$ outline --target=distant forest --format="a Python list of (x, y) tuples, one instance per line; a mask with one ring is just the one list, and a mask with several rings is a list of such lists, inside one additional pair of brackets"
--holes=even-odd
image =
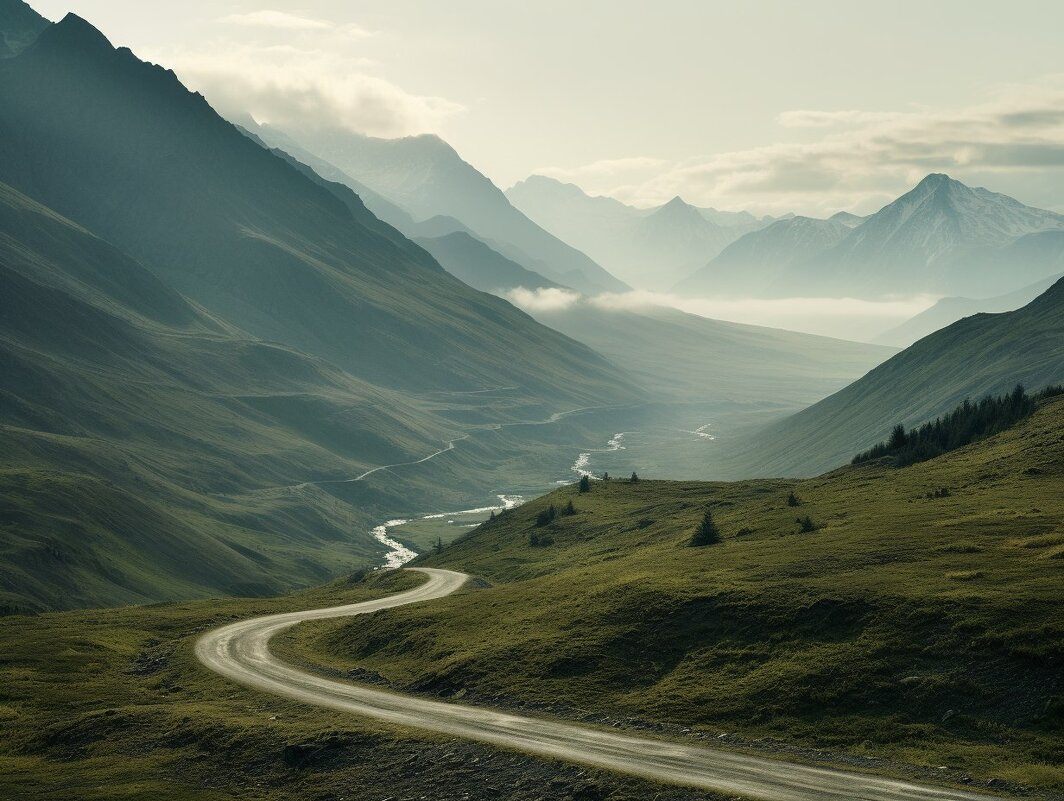
[(942, 454), (1003, 431), (1032, 414), (1040, 400), (1056, 395), (1064, 394), (1064, 386), (1050, 386), (1032, 395), (1028, 395), (1022, 385), (1017, 385), (1011, 393), (996, 397), (989, 395), (974, 403), (967, 399), (946, 415), (907, 431), (901, 423), (895, 426), (889, 439), (854, 457), (851, 463), (856, 464), (891, 456), (898, 468), (931, 459)]

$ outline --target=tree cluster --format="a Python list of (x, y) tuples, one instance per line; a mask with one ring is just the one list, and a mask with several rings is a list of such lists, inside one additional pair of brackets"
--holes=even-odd
[(548, 508), (539, 512), (536, 518), (536, 527), (542, 527), (547, 525), (554, 521), (558, 515), (556, 508), (553, 504), (550, 504)]
[(1007, 429), (1033, 413), (1039, 401), (1050, 396), (1064, 393), (1064, 386), (1048, 387), (1032, 396), (1027, 394), (1021, 384), (1017, 385), (1012, 392), (998, 397), (987, 396), (977, 402), (967, 400), (945, 415), (908, 431), (902, 424), (896, 425), (887, 441), (879, 443), (869, 450), (855, 456), (851, 463), (856, 464), (890, 456), (897, 467), (902, 467), (930, 459)]

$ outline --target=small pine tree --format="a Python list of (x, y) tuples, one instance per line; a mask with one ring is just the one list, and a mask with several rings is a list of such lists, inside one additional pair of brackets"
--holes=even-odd
[(589, 476), (585, 475), (581, 477), (578, 488), (580, 493), (588, 493), (591, 489)]
[(807, 533), (817, 531), (817, 528), (815, 524), (808, 515), (803, 518), (796, 518), (796, 521), (799, 525), (800, 532)]
[(799, 498), (792, 491), (787, 498), (787, 505), (790, 507), (796, 507), (800, 506), (801, 502)]
[(898, 450), (905, 446), (908, 440), (905, 428), (902, 424), (897, 424), (892, 430), (888, 443), (888, 447), (892, 450)]
[(534, 532), (529, 535), (529, 543), (531, 547), (538, 547), (540, 543), (540, 539), (538, 534)]
[(491, 522), (495, 521), (496, 517), (495, 511), (491, 509), (489, 517), (489, 522)]
[(604, 472), (602, 478), (602, 480), (606, 482), (610, 481), (610, 477), (608, 472)]
[(433, 547), (436, 554), (440, 554), (444, 550), (444, 546), (442, 542), (442, 538), (439, 537)]
[(570, 499), (567, 504), (563, 511), (563, 515), (568, 516), (576, 515), (576, 511), (572, 499)]
[(688, 543), (690, 547), (701, 547), (719, 543), (721, 540), (720, 532), (712, 518), (711, 512), (707, 509), (701, 522), (695, 531)]
[(557, 518), (557, 510), (553, 503), (548, 507), (548, 515), (550, 522)]
[(630, 482), (633, 483), (638, 483), (640, 479), (636, 472), (633, 471), (630, 478)]

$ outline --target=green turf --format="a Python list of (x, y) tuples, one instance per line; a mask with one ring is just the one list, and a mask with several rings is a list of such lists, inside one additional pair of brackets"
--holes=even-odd
[[(589, 495), (563, 488), (482, 527), (423, 563), (461, 569), (483, 578), (492, 588), (452, 597), (430, 607), (391, 610), (355, 625), (335, 621), (310, 624), (288, 635), (283, 647), (336, 668), (365, 667), (379, 672), (400, 687), (485, 700), (502, 699), (686, 725), (965, 771), (981, 780), (998, 777), (1034, 787), (1064, 790), (1064, 710), (1060, 682), (1064, 645), (1064, 400), (1054, 399), (1016, 429), (908, 469), (868, 463), (804, 481), (594, 483)], [(684, 546), (707, 507), (723, 533), (723, 543), (698, 549)], [(537, 530), (534, 517), (550, 502), (561, 508), (571, 498), (578, 512)], [(796, 517), (809, 515), (818, 530), (800, 534)], [(532, 532), (553, 537), (550, 547), (530, 547)], [(950, 497), (927, 497), (946, 486)], [(792, 490), (801, 506), (787, 506)]]

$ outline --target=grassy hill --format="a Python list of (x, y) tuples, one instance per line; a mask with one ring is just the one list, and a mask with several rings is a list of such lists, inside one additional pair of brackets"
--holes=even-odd
[[(331, 621), (293, 631), (284, 647), (333, 670), (359, 667), (378, 672), (395, 687), (483, 703), (513, 705), (596, 720), (678, 724), (760, 748), (766, 739), (849, 753), (872, 768), (898, 760), (984, 784), (995, 777), (1030, 787), (1064, 789), (1064, 700), (1059, 679), (1064, 652), (1064, 630), (1059, 615), (1064, 585), (1064, 399), (1054, 399), (1013, 430), (904, 470), (877, 464), (846, 468), (807, 481), (593, 483), (588, 495), (568, 486), (484, 525), (424, 563), (460, 569), (481, 577), (478, 589), (423, 608), (396, 609), (353, 624)], [(720, 544), (697, 549), (685, 545), (708, 508), (724, 536)], [(550, 503), (561, 509), (571, 499), (577, 512), (538, 528), (535, 517)], [(554, 540), (544, 548), (529, 545), (532, 533)], [(799, 532), (798, 516), (811, 518), (815, 531)], [(787, 505), (792, 492), (801, 505)]]
[(372, 466), (421, 458), (429, 444), (457, 436), (458, 427), (395, 393), (364, 384), (331, 365), (279, 345), (257, 341), (203, 313), (131, 259), (78, 226), (4, 185), (0, 185), (0, 363), (4, 373), (0, 410), (0, 604), (32, 608), (116, 604), (213, 593), (262, 594), (319, 581), (340, 569), (373, 559), (379, 548), (363, 533), (381, 496), (358, 510), (323, 492), (279, 489), (300, 481), (360, 473)]
[(891, 428), (900, 422), (908, 427), (929, 420), (949, 410), (967, 398), (976, 399), (988, 394), (1002, 394), (1020, 382), (1031, 391), (1064, 381), (1064, 279), (1060, 280), (1028, 305), (1009, 313), (977, 314), (961, 320), (922, 339), (845, 388), (795, 415), (770, 425), (749, 439), (737, 454), (735, 465), (748, 475), (812, 475), (849, 460), (854, 455), (887, 438)]
[(629, 777), (526, 756), (480, 744), (402, 729), (261, 694), (223, 681), (196, 662), (192, 644), (204, 630), (243, 617), (366, 600), (413, 586), (418, 579), (400, 572), (357, 574), (299, 594), (270, 599), (217, 599), (110, 610), (105, 615), (96, 610), (0, 618), (0, 797), (22, 801), (226, 801), (237, 798), (273, 801), (344, 798), (353, 801), (380, 801), (385, 798), (462, 798), (471, 801), (541, 801), (546, 786), (555, 797), (620, 801), (724, 801), (720, 797), (681, 788), (666, 788)]

